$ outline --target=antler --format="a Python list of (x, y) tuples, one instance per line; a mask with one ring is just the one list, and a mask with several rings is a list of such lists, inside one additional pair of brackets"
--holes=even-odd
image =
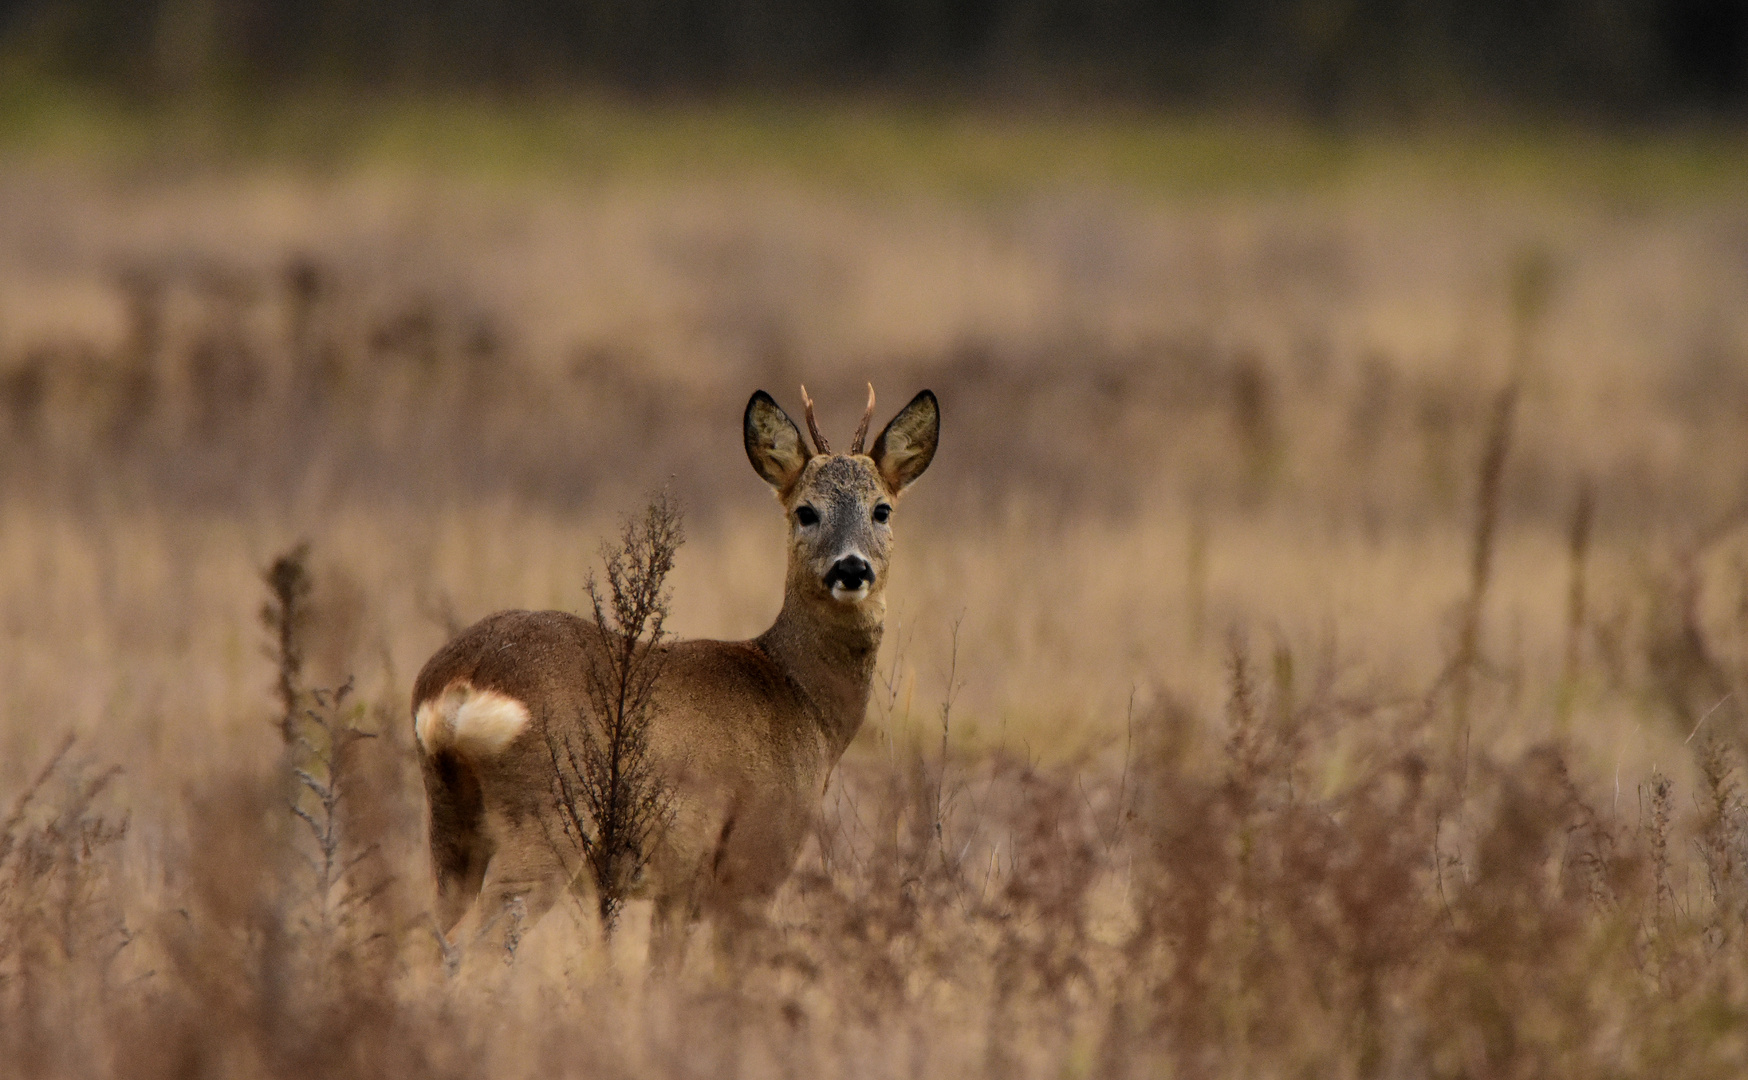
[(831, 451), (827, 442), (819, 430), (814, 414), (813, 401), (807, 392), (803, 383), (801, 389), (805, 413), (805, 419), (818, 453), (822, 455), (829, 455)]
[(856, 431), (850, 452), (853, 455), (864, 453), (864, 443), (875, 406), (875, 392), (870, 381), (868, 385), (868, 398), (865, 412)]

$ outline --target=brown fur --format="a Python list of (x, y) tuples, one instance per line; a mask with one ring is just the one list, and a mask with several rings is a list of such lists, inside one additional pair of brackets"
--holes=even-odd
[[(882, 625), (891, 528), (877, 514), (928, 466), (938, 432), (938, 404), (924, 390), (883, 431), (872, 455), (810, 455), (792, 421), (761, 391), (748, 404), (743, 436), (752, 466), (776, 490), (792, 525), (784, 605), (770, 629), (750, 642), (690, 641), (667, 644), (652, 704), (649, 750), (659, 774), (674, 794), (674, 820), (657, 838), (646, 870), (633, 892), (655, 901), (654, 953), (671, 951), (692, 918), (701, 913), (730, 918), (756, 914), (788, 875), (812, 822), (825, 781), (863, 721)], [(505, 611), (485, 618), (438, 651), (420, 673), (413, 694), (414, 715), (453, 688), (465, 686), (520, 701), (528, 710), (528, 724), (498, 750), (467, 739), (420, 741), (442, 927), (457, 946), (505, 936), (539, 918), (568, 887), (593, 888), (558, 817), (550, 737), (596, 722), (583, 676), (602, 639), (593, 622), (562, 612)], [(861, 597), (836, 597), (826, 577), (846, 552), (865, 558), (875, 577)], [(805, 522), (802, 506), (818, 517)]]

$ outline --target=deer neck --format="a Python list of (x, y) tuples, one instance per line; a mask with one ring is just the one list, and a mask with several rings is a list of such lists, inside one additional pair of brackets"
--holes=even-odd
[(884, 600), (876, 597), (855, 608), (803, 599), (791, 592), (772, 627), (756, 643), (779, 664), (811, 705), (820, 723), (829, 769), (843, 753), (864, 720), (877, 655), (883, 632)]

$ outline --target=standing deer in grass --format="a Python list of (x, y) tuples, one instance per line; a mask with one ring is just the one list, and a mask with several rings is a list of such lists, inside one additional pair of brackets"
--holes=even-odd
[[(652, 830), (624, 894), (653, 900), (651, 953), (658, 960), (670, 958), (700, 914), (731, 922), (758, 914), (788, 876), (816, 814), (826, 781), (864, 719), (883, 623), (894, 501), (929, 465), (938, 443), (939, 403), (926, 389), (905, 406), (864, 453), (875, 397), (870, 385), (867, 409), (848, 454), (834, 454), (820, 433), (803, 387), (812, 451), (789, 416), (763, 390), (753, 395), (744, 413), (744, 446), (753, 468), (775, 491), (789, 523), (784, 603), (771, 628), (753, 640), (662, 642), (644, 716), (649, 770), (663, 792), (663, 820)], [(601, 887), (566, 838), (555, 744), (598, 736), (602, 725), (587, 678), (612, 636), (597, 621), (562, 612), (504, 611), (481, 620), (437, 652), (418, 676), (411, 705), (430, 812), (430, 838), (438, 892), (437, 919), (451, 947), (508, 946), (570, 888), (584, 894)]]

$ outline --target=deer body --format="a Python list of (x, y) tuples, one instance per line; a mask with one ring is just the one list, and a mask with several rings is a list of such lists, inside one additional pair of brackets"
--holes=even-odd
[[(861, 453), (862, 431), (851, 454), (831, 454), (814, 428), (817, 453), (808, 451), (793, 423), (763, 391), (749, 402), (743, 432), (750, 461), (776, 491), (791, 522), (784, 605), (770, 629), (750, 642), (686, 641), (661, 644), (648, 712), (648, 760), (670, 798), (671, 814), (651, 839), (646, 864), (623, 891), (655, 901), (653, 953), (669, 952), (700, 913), (730, 919), (757, 913), (787, 878), (813, 821), (826, 780), (863, 721), (882, 630), (892, 501), (929, 464), (938, 434), (938, 405), (926, 390), (890, 423), (869, 455)], [(427, 792), (440, 925), (454, 946), (510, 942), (570, 889), (596, 889), (558, 813), (553, 747), (599, 726), (584, 675), (608, 645), (596, 621), (561, 612), (506, 611), (485, 618), (438, 651), (419, 674), (413, 697), (415, 731)]]

